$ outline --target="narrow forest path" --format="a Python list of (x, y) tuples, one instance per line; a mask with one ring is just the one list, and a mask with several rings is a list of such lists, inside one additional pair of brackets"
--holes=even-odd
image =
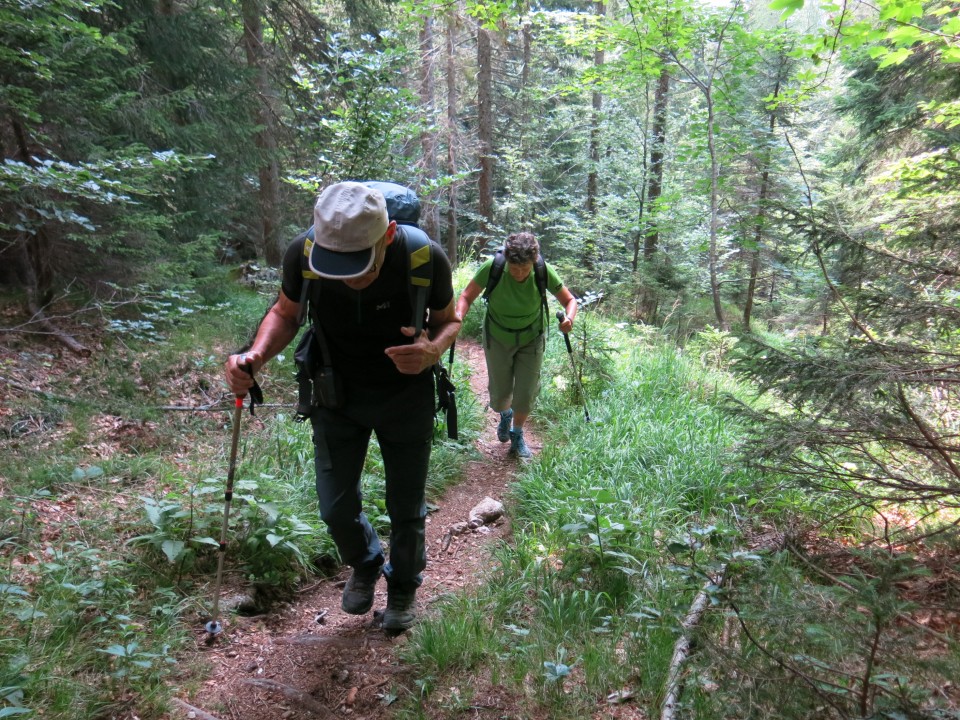
[[(406, 671), (397, 658), (397, 651), (408, 639), (405, 634), (389, 639), (375, 623), (374, 615), (350, 616), (340, 610), (341, 591), (350, 571), (345, 568), (338, 575), (305, 588), (293, 604), (256, 617), (228, 617), (223, 634), (208, 648), (198, 636), (196, 664), (209, 672), (190, 696), (181, 696), (172, 718), (194, 717), (203, 720), (313, 720), (324, 717), (389, 718), (391, 709), (384, 699)], [(487, 408), (487, 421), (476, 445), (483, 459), (467, 464), (463, 480), (440, 497), (427, 497), (438, 508), (427, 519), (427, 566), (417, 600), (418, 614), (429, 614), (431, 605), (444, 594), (459, 592), (482, 581), (492, 544), (510, 535), (509, 521), (503, 519), (456, 536), (449, 531), (452, 525), (467, 521), (471, 509), (487, 497), (501, 501), (516, 473), (516, 461), (507, 455), (509, 444), (497, 442), (494, 431), (498, 415)], [(471, 389), (483, 404), (486, 398), (486, 370), (481, 346), (473, 340), (462, 339), (457, 343), (456, 361), (471, 367)], [(379, 582), (374, 609), (382, 609), (386, 602), (385, 582)], [(528, 444), (536, 454), (542, 442), (534, 431), (527, 430)], [(455, 381), (464, 375), (454, 371)], [(459, 382), (461, 395), (466, 391)]]

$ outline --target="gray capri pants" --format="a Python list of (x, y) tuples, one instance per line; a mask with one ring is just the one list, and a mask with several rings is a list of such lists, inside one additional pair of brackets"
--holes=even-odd
[(501, 412), (511, 408), (516, 412), (525, 415), (530, 415), (540, 390), (540, 375), (545, 349), (545, 334), (542, 333), (531, 341), (523, 345), (507, 345), (485, 333), (485, 354), (488, 376), (489, 405), (494, 411)]

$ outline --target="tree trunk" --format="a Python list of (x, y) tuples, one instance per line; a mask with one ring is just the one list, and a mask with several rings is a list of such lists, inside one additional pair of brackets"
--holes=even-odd
[[(761, 247), (766, 210), (766, 203), (769, 190), (769, 175), (770, 151), (767, 150), (764, 162), (764, 167), (761, 173), (757, 212), (754, 230), (754, 242), (755, 246), (751, 253), (751, 259), (748, 284), (746, 294), (743, 316), (744, 332), (751, 333), (751, 322), (752, 310), (761, 264)], [(772, 133), (775, 120), (771, 113), (770, 124)]]
[(258, 0), (242, 0), (243, 43), (248, 65), (254, 72), (254, 79), (258, 102), (253, 109), (255, 121), (259, 129), (254, 138), (260, 165), (258, 170), (259, 188), (260, 231), (258, 239), (259, 250), (267, 264), (277, 268), (282, 260), (279, 219), (280, 201), (280, 176), (278, 159), (273, 91), (270, 84), (263, 40), (262, 13)]
[[(447, 170), (450, 177), (455, 177), (457, 172), (457, 150), (458, 138), (457, 125), (458, 119), (457, 108), (458, 96), (457, 87), (456, 38), (457, 10), (455, 6), (448, 10), (446, 33), (447, 66), (446, 71), (447, 93)], [(458, 262), (458, 244), (457, 205), (458, 181), (452, 181), (449, 187), (447, 214), (447, 228), (446, 243), (447, 253), (452, 265), (456, 266)]]
[(639, 259), (644, 236), (643, 227), (645, 219), (645, 195), (649, 170), (649, 161), (651, 129), (650, 86), (650, 82), (645, 82), (645, 94), (643, 126), (644, 141), (641, 154), (641, 176), (639, 189), (633, 188), (638, 201), (637, 212), (637, 230), (632, 234), (633, 252), (631, 267), (632, 272), (636, 274), (639, 269)]
[[(761, 248), (766, 214), (769, 185), (770, 168), (772, 161), (772, 152), (770, 148), (776, 124), (776, 113), (770, 110), (769, 123), (769, 131), (767, 147), (763, 155), (754, 236), (755, 246), (751, 254), (750, 274), (747, 289), (743, 316), (744, 332), (751, 333), (751, 322), (752, 310), (761, 264)], [(778, 80), (772, 97), (778, 97), (780, 85)]]
[[(421, 138), (423, 157), (424, 176), (432, 186), (437, 177), (437, 140), (434, 127), (435, 107), (435, 85), (433, 67), (434, 39), (432, 9), (428, 6), (421, 25), (420, 40), (421, 66), (420, 95), (422, 111), (429, 120)], [(438, 204), (431, 199), (426, 198), (419, 223), (430, 238), (438, 239), (440, 229)]]
[[(590, 121), (589, 148), (589, 169), (587, 179), (587, 187), (586, 210), (591, 217), (595, 217), (597, 213), (598, 179), (600, 156), (600, 128), (602, 104), (602, 94), (595, 86), (592, 95), (592, 109)], [(595, 235), (591, 232), (585, 239), (582, 256), (582, 263), (585, 269), (590, 270), (594, 268), (596, 264), (598, 250)], [(595, 49), (594, 56), (594, 68), (599, 78), (604, 62), (604, 51), (598, 40), (598, 45)], [(594, 12), (599, 19), (605, 15), (605, 6), (603, 0), (598, 0), (594, 5)]]
[(720, 331), (728, 328), (723, 312), (720, 295), (718, 273), (718, 254), (717, 241), (719, 222), (719, 210), (718, 206), (719, 194), (719, 167), (715, 139), (715, 116), (712, 86), (708, 85), (705, 89), (707, 112), (707, 133), (711, 172), (710, 183), (710, 215), (709, 254), (708, 258), (711, 292), (715, 313)]
[(667, 113), (670, 85), (670, 75), (668, 67), (664, 65), (661, 69), (655, 94), (653, 124), (650, 153), (650, 172), (648, 178), (646, 197), (648, 216), (652, 218), (651, 228), (646, 234), (644, 240), (644, 261), (650, 261), (656, 252), (659, 240), (658, 215), (658, 204), (662, 191), (664, 168), (665, 147), (667, 131)]
[(489, 31), (482, 26), (482, 21), (478, 21), (477, 59), (478, 63), (478, 131), (479, 151), (478, 210), (483, 222), (480, 231), (483, 241), (489, 240), (492, 232), (493, 220), (493, 173), (494, 169), (493, 146), (492, 77), (492, 44)]
[[(587, 181), (587, 187), (586, 210), (591, 216), (595, 216), (597, 211), (598, 179), (598, 169), (600, 157), (600, 134), (599, 129), (602, 106), (602, 94), (596, 87), (596, 80), (595, 87), (592, 93), (592, 109), (590, 121), (589, 153), (590, 163)], [(599, 77), (599, 75), (604, 63), (604, 51), (600, 45), (594, 51), (594, 69)], [(605, 15), (605, 3), (601, 0), (594, 3), (594, 12), (599, 19)]]
[(522, 53), (523, 63), (521, 73), (521, 90), (524, 94), (524, 100), (521, 117), (522, 119), (521, 128), (525, 128), (528, 117), (529, 109), (529, 102), (526, 101), (526, 92), (529, 87), (531, 62), (532, 56), (532, 40), (531, 23), (526, 19), (522, 25)]
[[(52, 244), (44, 222), (38, 216), (35, 231), (18, 233), (15, 245), (19, 247), (20, 261), (23, 265), (22, 277), (28, 300), (28, 311), (32, 305), (41, 309), (53, 299), (53, 284), (54, 274), (51, 266)], [(11, 121), (11, 129), (16, 144), (15, 159), (31, 167), (36, 167), (37, 163), (31, 151), (31, 140), (27, 128), (14, 117)]]
[[(518, 129), (520, 134), (517, 140), (520, 157), (524, 163), (530, 163), (535, 159), (531, 157), (531, 149), (535, 144), (527, 140), (531, 114), (530, 72), (532, 59), (532, 39), (531, 23), (525, 19), (522, 24), (522, 64), (519, 91), (518, 95), (520, 104)], [(525, 202), (520, 205), (523, 209), (520, 219), (522, 225), (531, 226), (536, 224), (535, 210), (530, 203)], [(524, 196), (532, 197), (534, 192), (533, 183), (529, 175), (525, 173), (522, 176), (522, 184), (517, 188)]]

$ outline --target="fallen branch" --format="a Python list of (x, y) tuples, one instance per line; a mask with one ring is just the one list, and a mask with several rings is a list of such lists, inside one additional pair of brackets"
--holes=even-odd
[[(160, 406), (154, 406), (155, 410), (175, 412), (181, 411), (186, 412), (208, 412), (233, 411), (235, 407), (232, 400), (229, 405), (216, 403), (206, 405), (190, 406), (178, 406), (174, 405)], [(284, 408), (290, 409), (294, 406), (290, 403), (275, 403), (271, 404), (256, 404), (256, 410), (267, 408), (277, 409)]]
[(83, 357), (89, 357), (92, 352), (71, 336), (55, 327), (46, 316), (41, 308), (32, 301), (28, 301), (28, 306), (29, 310), (32, 314), (31, 322), (35, 322), (73, 352)]
[(4, 384), (22, 391), (39, 395), (49, 400), (71, 404), (78, 404), (78, 401), (74, 399), (56, 395), (48, 392), (37, 389), (16, 381), (0, 376), (0, 384)]
[(178, 698), (173, 698), (171, 702), (178, 707), (187, 713), (189, 717), (195, 718), (198, 720), (220, 720), (219, 718)]
[(708, 587), (722, 584), (726, 566), (721, 567), (717, 581), (708, 583), (696, 596), (682, 624), (682, 633), (675, 643), (664, 692), (664, 699), (660, 716), (660, 720), (672, 720), (674, 715), (679, 698), (681, 668), (689, 654), (691, 645), (691, 635), (709, 605), (710, 596), (707, 591)]
[(326, 706), (316, 700), (307, 693), (285, 684), (269, 679), (246, 679), (242, 683), (279, 692), (288, 700), (296, 704), (302, 708), (323, 718), (328, 718), (332, 720), (336, 717)]

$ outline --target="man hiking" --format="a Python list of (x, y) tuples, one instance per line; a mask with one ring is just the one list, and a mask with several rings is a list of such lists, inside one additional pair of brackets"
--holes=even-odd
[[(389, 219), (383, 193), (364, 184), (344, 181), (325, 188), (315, 204), (313, 242), (302, 236), (291, 243), (284, 255), (280, 295), (261, 322), (249, 350), (228, 357), (225, 376), (232, 392), (243, 397), (253, 385), (253, 376), (297, 336), (305, 273), (313, 277), (306, 293), (312, 326), (330, 366), (324, 367), (322, 402), (310, 412), (315, 450), (316, 485), (320, 511), (344, 563), (353, 568), (342, 595), (342, 609), (349, 614), (366, 614), (372, 607), (376, 584), (381, 574), (386, 577), (388, 597), (382, 625), (385, 631), (403, 631), (415, 621), (415, 596), (425, 565), (425, 484), (432, 443), (435, 393), (431, 368), (454, 342), (461, 324), (454, 307), (451, 268), (441, 248), (431, 241), (433, 275), (426, 303), (425, 329), (416, 337), (411, 322), (413, 311), (407, 268), (406, 229)], [(372, 432), (376, 434), (384, 464), (386, 507), (391, 522), (388, 562), (379, 538), (362, 509), (361, 475)], [(302, 267), (305, 248), (308, 254), (309, 274)]]
[(501, 414), (496, 435), (501, 442), (511, 441), (510, 454), (523, 459), (532, 455), (523, 437), (523, 426), (535, 403), (539, 391), (540, 374), (545, 346), (545, 333), (548, 316), (545, 306), (547, 290), (564, 306), (565, 316), (560, 325), (560, 331), (570, 333), (578, 307), (577, 300), (563, 283), (555, 270), (539, 256), (539, 243), (531, 232), (519, 232), (509, 236), (502, 251), (482, 265), (460, 295), (457, 304), (457, 313), (462, 320), (472, 304), (483, 292), (487, 303), (487, 312), (483, 328), (483, 343), (488, 374), (489, 407)]

